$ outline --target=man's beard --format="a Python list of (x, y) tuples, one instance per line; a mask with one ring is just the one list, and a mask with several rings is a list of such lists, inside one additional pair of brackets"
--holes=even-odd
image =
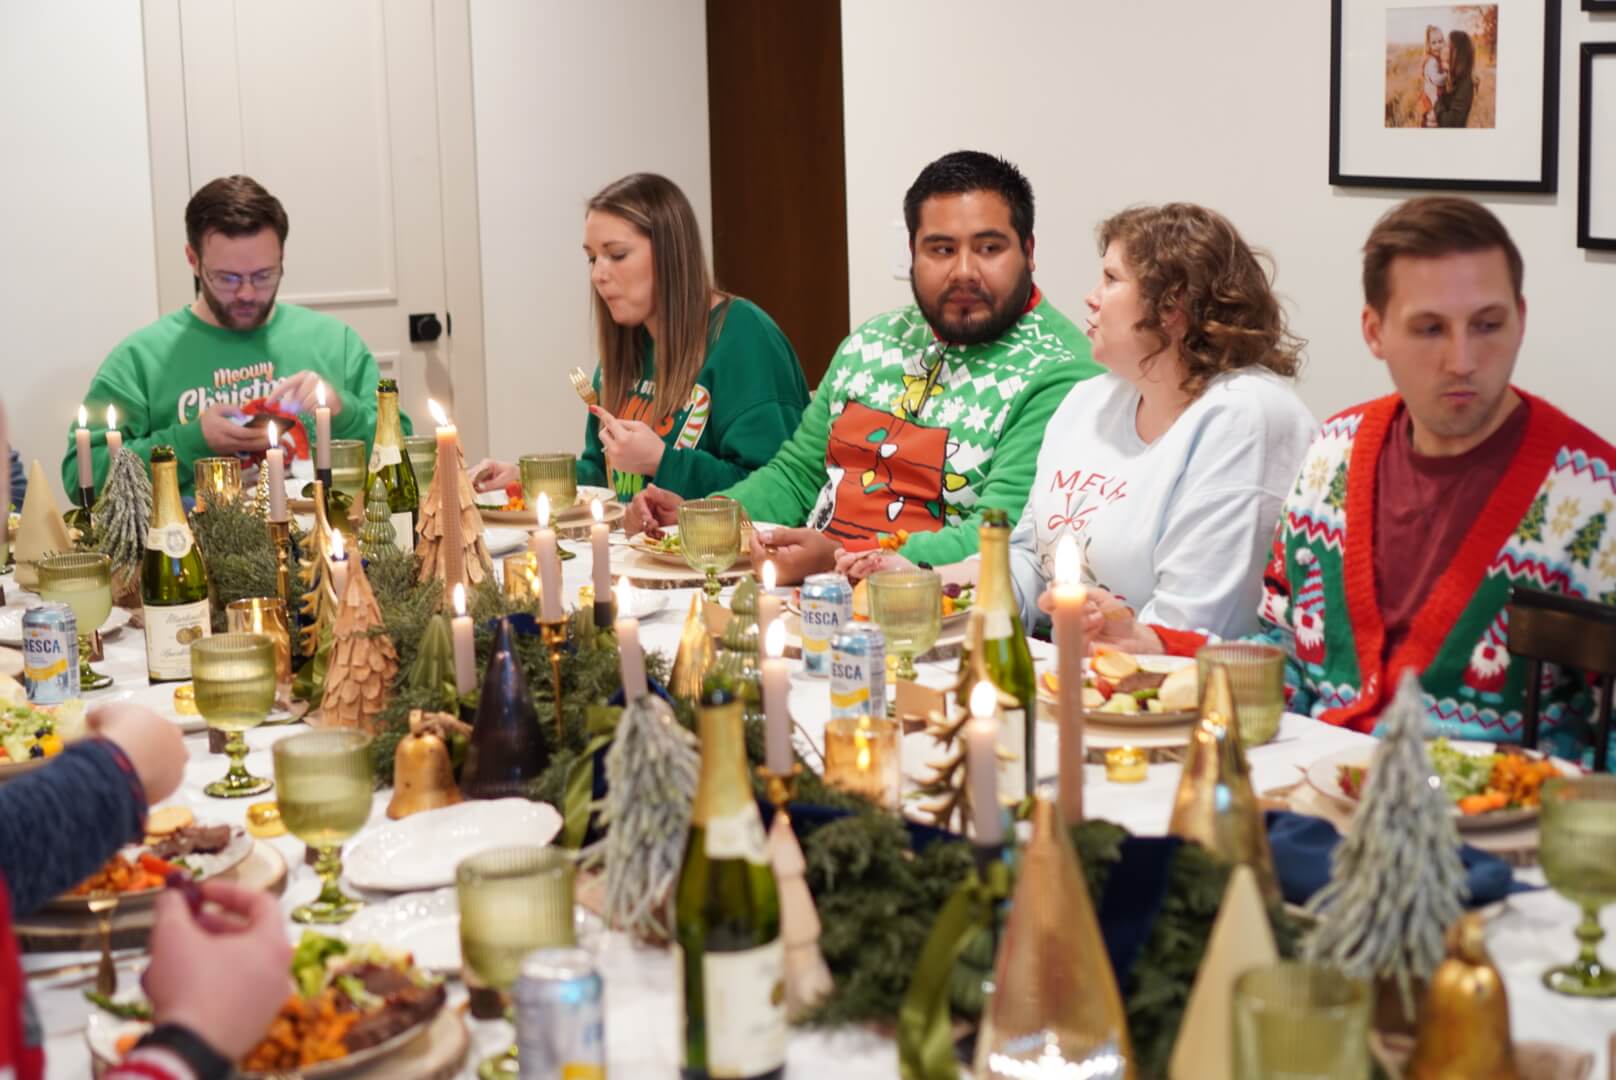
[(912, 268), (910, 276), (912, 294), (924, 317), (936, 335), (944, 341), (964, 345), (980, 344), (997, 339), (1019, 320), (1024, 312), (1033, 288), (1031, 269), (1024, 263), (1022, 273), (1008, 295), (998, 304), (993, 304), (991, 294), (979, 287), (960, 287), (950, 292), (967, 291), (985, 304), (989, 310), (985, 317), (979, 314), (964, 320), (951, 320), (945, 317), (948, 292), (935, 304), (930, 303), (917, 291)]
[(278, 289), (261, 302), (254, 301), (255, 313), (244, 323), (233, 309), (235, 305), (223, 303), (204, 283), (201, 292), (206, 304), (220, 325), (226, 328), (239, 331), (248, 331), (256, 329), (264, 324), (273, 308)]

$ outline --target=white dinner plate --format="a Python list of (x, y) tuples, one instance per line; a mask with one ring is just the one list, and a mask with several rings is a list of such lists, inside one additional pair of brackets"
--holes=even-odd
[[(22, 619), (26, 609), (20, 608), (8, 607), (0, 610), (0, 644), (20, 648), (22, 644)], [(114, 607), (106, 620), (99, 629), (103, 637), (109, 637), (118, 632), (130, 622), (130, 612), (124, 608)]]
[(518, 552), (527, 546), (530, 533), (525, 529), (512, 526), (490, 526), (484, 527), (484, 541), (492, 557), (497, 557)]
[[(411, 893), (366, 906), (349, 919), (337, 933), (348, 942), (374, 942), (395, 952), (408, 952), (417, 967), (437, 974), (459, 974), (462, 963), (459, 936), (459, 916), (456, 890), (453, 886), (428, 892)], [(593, 950), (604, 928), (601, 918), (581, 906), (574, 906), (575, 937), (579, 947)]]
[(361, 835), (344, 857), (344, 874), (355, 887), (387, 892), (404, 892), (439, 888), (454, 883), (455, 866), (464, 858), (485, 850), (510, 845), (547, 845), (562, 828), (562, 816), (549, 804), (516, 798), (494, 800), (471, 800), (443, 808), (419, 813), (394, 821)]
[(11, 677), (20, 681), (24, 666), (21, 652), (11, 648), (0, 648), (0, 675)]
[[(1200, 718), (1197, 709), (1162, 713), (1152, 713), (1145, 709), (1137, 713), (1108, 713), (1098, 708), (1085, 710), (1091, 721), (1116, 728), (1148, 728), (1184, 725)], [(1194, 658), (1161, 654), (1133, 654), (1141, 671), (1166, 675), (1194, 663)], [(1044, 678), (1054, 672), (1046, 671), (1038, 676), (1037, 683), (1039, 700), (1046, 704), (1057, 704), (1058, 700)], [(1092, 670), (1092, 657), (1084, 659), (1085, 670)]]
[[(255, 841), (242, 826), (232, 826), (230, 839), (225, 847), (218, 852), (209, 854), (192, 854), (184, 856), (184, 860), (195, 872), (195, 881), (206, 881), (234, 869), (252, 852)], [(62, 912), (88, 912), (89, 895), (77, 896), (59, 896), (45, 903), (44, 910)], [(160, 886), (156, 888), (119, 894), (120, 904), (132, 906), (153, 901), (165, 888)], [(123, 849), (126, 853), (137, 849), (132, 847)]]

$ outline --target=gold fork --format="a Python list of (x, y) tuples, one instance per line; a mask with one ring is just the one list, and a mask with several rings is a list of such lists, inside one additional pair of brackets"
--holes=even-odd
[(115, 994), (117, 989), (117, 974), (111, 953), (113, 915), (119, 904), (119, 896), (112, 894), (95, 896), (88, 900), (88, 910), (98, 918), (101, 943), (101, 955), (96, 978), (96, 988), (98, 993), (109, 997)]
[(593, 387), (591, 378), (579, 367), (574, 367), (569, 373), (569, 378), (574, 390), (586, 406), (598, 406), (598, 397)]

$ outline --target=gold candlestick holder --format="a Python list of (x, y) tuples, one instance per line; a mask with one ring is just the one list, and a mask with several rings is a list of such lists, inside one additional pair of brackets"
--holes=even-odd
[(276, 594), (281, 600), (288, 613), (295, 611), (292, 581), (292, 549), (290, 521), (269, 521), (267, 526), (272, 544), (275, 550), (276, 572)]
[(789, 814), (788, 804), (795, 798), (799, 776), (802, 772), (802, 764), (794, 762), (789, 772), (783, 774), (771, 772), (766, 765), (757, 765), (756, 774), (765, 782), (766, 794), (776, 813)]
[(561, 665), (563, 648), (568, 638), (568, 620), (562, 619), (553, 621), (540, 620), (541, 640), (548, 650), (551, 665), (555, 700), (555, 727), (557, 738), (561, 739), (563, 732), (563, 698)]

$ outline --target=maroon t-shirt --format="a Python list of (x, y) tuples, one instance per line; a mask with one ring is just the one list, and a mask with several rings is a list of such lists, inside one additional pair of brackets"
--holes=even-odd
[(1374, 540), (1374, 562), (1376, 591), (1385, 628), (1385, 658), (1394, 655), (1406, 638), (1415, 617), (1443, 573), (1448, 568), (1489, 497), (1501, 481), (1524, 438), (1530, 407), (1524, 398), (1501, 426), (1483, 442), (1460, 456), (1427, 457), (1415, 451), (1406, 407), (1399, 405), (1377, 465)]

